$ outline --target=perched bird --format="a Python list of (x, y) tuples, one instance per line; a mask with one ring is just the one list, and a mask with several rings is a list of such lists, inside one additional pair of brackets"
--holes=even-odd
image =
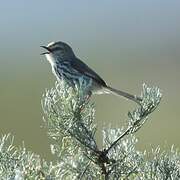
[(52, 42), (50, 43), (46, 46), (40, 46), (48, 51), (45, 52), (41, 55), (45, 55), (48, 61), (50, 62), (52, 69), (53, 74), (56, 76), (57, 80), (59, 80), (64, 79), (70, 86), (74, 87), (75, 83), (78, 84), (80, 80), (81, 79), (82, 79), (88, 82), (91, 82), (91, 84), (86, 90), (87, 95), (90, 96), (93, 94), (98, 94), (111, 93), (120, 96), (122, 96), (135, 102), (139, 104), (142, 99), (139, 97), (135, 96), (123, 91), (115, 89), (107, 85), (105, 81), (93, 70), (78, 58), (74, 53), (71, 47), (66, 43), (60, 41), (56, 42)]

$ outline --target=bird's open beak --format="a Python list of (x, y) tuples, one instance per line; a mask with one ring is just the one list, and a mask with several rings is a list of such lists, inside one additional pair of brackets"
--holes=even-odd
[(51, 50), (51, 49), (45, 46), (39, 46), (47, 50), (47, 52), (41, 53), (41, 55), (50, 54)]

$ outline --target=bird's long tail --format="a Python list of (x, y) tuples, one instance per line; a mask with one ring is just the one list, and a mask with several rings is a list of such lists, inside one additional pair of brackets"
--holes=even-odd
[(141, 104), (140, 103), (142, 100), (143, 99), (135, 95), (133, 95), (123, 91), (115, 89), (109, 86), (108, 85), (105, 89), (106, 92), (107, 90), (107, 93), (111, 93), (115, 95), (124, 97), (137, 103), (137, 104)]

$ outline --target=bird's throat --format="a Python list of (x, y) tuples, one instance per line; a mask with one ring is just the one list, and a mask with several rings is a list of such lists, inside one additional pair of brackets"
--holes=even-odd
[(51, 53), (49, 54), (47, 54), (45, 55), (48, 61), (51, 65), (53, 68), (54, 64), (55, 66), (56, 60)]

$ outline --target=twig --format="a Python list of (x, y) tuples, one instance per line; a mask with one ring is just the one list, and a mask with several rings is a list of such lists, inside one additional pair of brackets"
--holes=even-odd
[(117, 144), (119, 140), (123, 138), (124, 136), (128, 135), (132, 128), (132, 126), (128, 128), (120, 137), (109, 146), (110, 147), (104, 150), (104, 154), (107, 155), (110, 150)]
[(86, 167), (82, 173), (79, 178), (79, 180), (82, 180), (83, 176), (85, 175), (85, 173), (87, 170), (91, 162), (90, 160), (89, 162), (88, 162)]

